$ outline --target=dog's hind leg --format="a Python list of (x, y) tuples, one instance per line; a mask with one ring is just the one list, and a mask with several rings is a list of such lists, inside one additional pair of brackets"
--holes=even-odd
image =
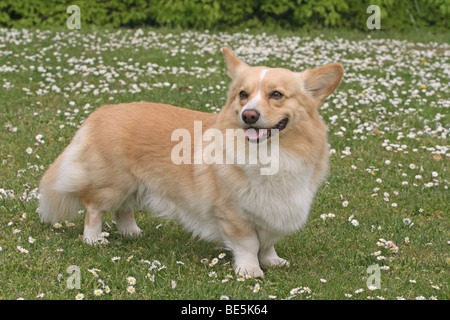
[(115, 212), (114, 217), (118, 231), (123, 235), (128, 236), (139, 236), (142, 234), (142, 230), (138, 226), (135, 220), (134, 213), (133, 209), (126, 205), (123, 205)]
[(91, 245), (103, 244), (107, 244), (108, 242), (102, 234), (102, 221), (105, 211), (96, 209), (92, 206), (87, 206), (86, 211), (85, 223), (83, 237), (83, 241)]
[(102, 233), (102, 222), (104, 214), (108, 211), (118, 207), (123, 201), (123, 189), (111, 187), (110, 188), (96, 189), (86, 189), (84, 190), (81, 198), (83, 203), (86, 208), (86, 214), (83, 238), (85, 242), (92, 245), (101, 244), (107, 244), (108, 241), (105, 239)]

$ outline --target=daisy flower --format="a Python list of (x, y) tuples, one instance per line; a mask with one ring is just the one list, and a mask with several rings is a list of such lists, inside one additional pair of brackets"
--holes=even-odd
[(416, 280), (412, 279), (410, 279), (409, 282), (413, 284), (417, 283), (416, 282)]
[(257, 283), (253, 289), (253, 292), (256, 293), (261, 289), (259, 288), (261, 288), (259, 283)]
[(126, 289), (127, 292), (131, 294), (135, 293), (135, 288), (132, 286), (128, 286)]
[(227, 255), (224, 253), (222, 253), (218, 255), (218, 258), (221, 259), (225, 257)]
[(27, 154), (31, 154), (33, 151), (34, 150), (30, 147), (29, 146), (26, 150)]
[(22, 246), (17, 246), (17, 249), (22, 253), (28, 254), (30, 252), (26, 249), (21, 247)]
[(327, 283), (327, 280), (325, 279), (321, 279), (319, 280), (323, 283)]
[(33, 243), (37, 240), (32, 237), (28, 237), (28, 241), (29, 243)]
[(294, 288), (290, 291), (290, 295), (293, 295), (297, 294), (300, 288)]
[(175, 289), (177, 285), (175, 281), (173, 280), (171, 280), (171, 285), (172, 289)]
[(89, 269), (87, 270), (91, 273), (96, 277), (98, 277), (98, 272), (102, 271), (101, 270), (97, 268), (91, 268), (93, 269)]
[(358, 294), (363, 292), (365, 290), (361, 288), (359, 289), (358, 289), (354, 292)]
[(359, 226), (359, 222), (355, 219), (354, 218), (351, 222), (353, 226)]
[(437, 285), (433, 285), (431, 286), (433, 289), (440, 290), (440, 287)]
[(83, 300), (84, 298), (84, 294), (83, 293), (79, 293), (75, 296), (75, 300)]
[(349, 203), (348, 201), (345, 201), (342, 203), (343, 207), (347, 207)]
[(225, 295), (221, 295), (220, 298), (220, 300), (230, 300), (230, 298), (229, 297)]
[(60, 228), (63, 226), (59, 223), (57, 222), (53, 224), (53, 227), (56, 228)]
[(127, 277), (127, 282), (128, 280), (129, 285), (134, 286), (136, 284), (136, 280), (135, 278), (130, 276), (131, 277)]
[(113, 263), (114, 262), (118, 261), (122, 258), (121, 257), (116, 256), (111, 259)]
[(351, 298), (352, 296), (352, 294), (345, 293), (344, 296), (348, 298)]
[(99, 296), (103, 294), (103, 290), (101, 289), (96, 289), (95, 291), (94, 289), (94, 294), (95, 296)]

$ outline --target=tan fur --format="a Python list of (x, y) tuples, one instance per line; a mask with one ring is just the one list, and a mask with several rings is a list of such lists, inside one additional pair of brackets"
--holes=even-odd
[[(335, 64), (299, 73), (280, 68), (250, 67), (234, 55), (229, 48), (223, 49), (229, 75), (232, 79), (226, 104), (218, 115), (199, 112), (162, 104), (140, 102), (100, 107), (86, 120), (71, 143), (44, 175), (40, 188), (41, 193), (40, 214), (43, 222), (52, 222), (69, 217), (83, 205), (86, 209), (84, 240), (89, 243), (107, 242), (101, 235), (102, 218), (105, 212), (113, 209), (119, 232), (128, 235), (139, 235), (141, 231), (134, 220), (133, 211), (138, 208), (148, 208), (157, 215), (178, 219), (186, 228), (204, 239), (222, 241), (234, 254), (236, 272), (243, 272), (255, 276), (263, 276), (259, 265), (288, 265), (287, 261), (275, 255), (274, 244), (278, 239), (302, 226), (306, 221), (312, 199), (326, 173), (328, 166), (328, 149), (325, 125), (317, 112), (323, 101), (338, 85), (343, 73), (342, 66)], [(280, 160), (280, 172), (272, 176), (255, 175), (260, 165), (208, 164), (194, 164), (194, 138), (191, 142), (191, 164), (174, 164), (170, 154), (179, 141), (170, 141), (173, 131), (184, 127), (194, 137), (194, 121), (202, 121), (202, 132), (215, 127), (225, 134), (227, 129), (242, 129), (240, 113), (246, 102), (238, 98), (241, 89), (249, 93), (248, 101), (254, 98), (264, 124), (270, 128), (286, 117), (290, 120), (285, 129), (279, 132)], [(275, 100), (268, 97), (275, 89), (284, 93), (283, 99)], [(209, 144), (203, 141), (203, 147)]]

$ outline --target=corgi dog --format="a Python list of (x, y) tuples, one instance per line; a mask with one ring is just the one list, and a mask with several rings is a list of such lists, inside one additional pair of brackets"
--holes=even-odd
[[(337, 63), (299, 72), (262, 66), (249, 66), (234, 54), (229, 47), (222, 49), (231, 83), (227, 95), (227, 102), (218, 114), (205, 113), (163, 104), (142, 102), (101, 106), (88, 117), (64, 151), (47, 170), (40, 183), (39, 215), (42, 221), (48, 223), (69, 219), (84, 207), (86, 211), (83, 239), (88, 244), (99, 244), (108, 242), (102, 235), (102, 218), (107, 211), (113, 211), (118, 232), (127, 236), (139, 236), (142, 232), (134, 219), (134, 211), (143, 208), (157, 216), (177, 220), (194, 235), (209, 241), (219, 241), (233, 253), (233, 265), (236, 273), (259, 277), (265, 275), (260, 267), (289, 266), (289, 262), (277, 255), (273, 245), (284, 236), (298, 230), (306, 223), (313, 199), (327, 172), (329, 151), (326, 126), (318, 113), (322, 103), (338, 86), (343, 75), (343, 67)], [(265, 174), (260, 170), (267, 167), (268, 162), (263, 163), (261, 155), (257, 154), (252, 161), (238, 161), (239, 150), (243, 158), (253, 156), (264, 148), (269, 149), (274, 171)], [(196, 131), (214, 133), (207, 137), (193, 137)], [(200, 153), (213, 150), (207, 157), (197, 157)]]

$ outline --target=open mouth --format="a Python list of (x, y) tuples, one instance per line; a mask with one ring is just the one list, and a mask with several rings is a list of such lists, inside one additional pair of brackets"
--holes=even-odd
[(279, 122), (277, 124), (270, 128), (257, 128), (251, 127), (244, 129), (244, 132), (249, 142), (258, 143), (270, 139), (272, 135), (280, 132), (286, 128), (289, 119), (287, 118), (288, 117), (284, 118)]

